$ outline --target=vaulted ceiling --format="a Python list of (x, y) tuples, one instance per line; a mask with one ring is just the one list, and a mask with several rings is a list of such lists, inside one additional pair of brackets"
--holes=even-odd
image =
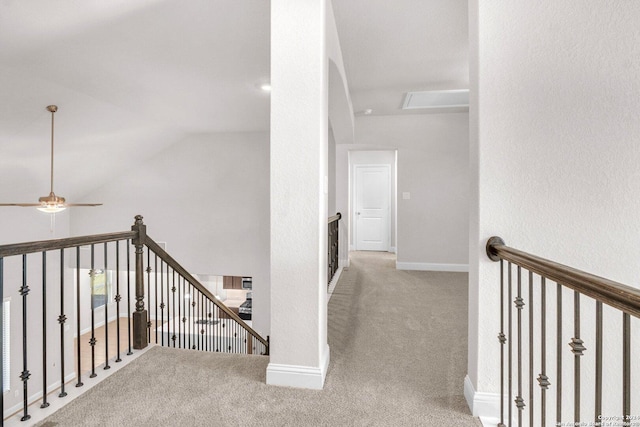
[[(53, 2), (49, 0), (7, 0), (0, 3), (0, 202), (32, 201), (48, 193), (50, 118), (45, 106), (56, 103), (56, 189), (68, 198), (82, 196), (113, 176), (192, 134), (206, 133), (267, 131), (269, 127), (269, 96), (258, 87), (269, 80), (269, 2), (260, 0), (191, 0), (185, 3), (168, 0), (129, 0)], [(334, 10), (355, 113), (370, 107), (377, 114), (398, 114), (406, 90), (468, 88), (467, 0), (333, 0)]]

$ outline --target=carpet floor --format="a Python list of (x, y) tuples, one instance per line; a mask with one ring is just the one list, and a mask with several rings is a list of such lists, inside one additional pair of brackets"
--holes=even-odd
[(77, 426), (301, 426), (480, 426), (479, 421), (471, 416), (463, 395), (463, 381), (466, 370), (467, 338), (467, 275), (463, 273), (401, 271), (395, 269), (395, 257), (390, 253), (356, 252), (351, 255), (351, 266), (343, 271), (329, 304), (329, 340), (331, 360), (323, 391), (315, 391), (265, 385), (267, 357), (219, 354), (155, 347), (38, 424), (42, 427)]

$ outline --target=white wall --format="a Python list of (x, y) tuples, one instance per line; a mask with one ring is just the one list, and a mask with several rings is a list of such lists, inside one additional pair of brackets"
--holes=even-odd
[[(499, 331), (497, 312), (499, 278), (498, 264), (488, 261), (484, 247), (489, 236), (500, 235), (510, 246), (637, 287), (640, 268), (640, 168), (640, 127), (637, 120), (640, 115), (640, 46), (639, 39), (640, 3), (629, 1), (589, 2), (588, 7), (581, 3), (544, 0), (537, 2), (481, 2), (470, 1), (472, 68), (471, 143), (472, 163), (478, 165), (472, 177), (475, 189), (471, 219), (469, 349), (469, 377), (479, 392), (499, 391), (499, 347), (496, 336)], [(620, 394), (615, 386), (607, 393), (617, 404), (603, 408), (604, 413), (619, 414)], [(608, 367), (620, 362), (615, 353), (609, 353)], [(636, 389), (632, 408), (639, 408)], [(594, 340), (590, 337), (585, 344), (590, 351)], [(604, 381), (615, 381), (610, 373)], [(582, 320), (590, 325), (590, 316)], [(585, 371), (593, 369), (585, 362)]]
[[(365, 116), (356, 118), (356, 145), (338, 144), (336, 160), (337, 188), (337, 210), (348, 213), (348, 150), (397, 150), (397, 261), (411, 267), (435, 268), (447, 265), (466, 268), (468, 261), (468, 113), (463, 113), (385, 116)], [(402, 192), (410, 192), (411, 200), (402, 200)]]
[(77, 210), (72, 213), (72, 232), (77, 235), (129, 230), (135, 214), (143, 215), (149, 236), (157, 242), (166, 242), (168, 252), (190, 272), (200, 274), (244, 276), (253, 276), (254, 329), (265, 336), (269, 333), (269, 136), (265, 133), (195, 135), (172, 146), (128, 173), (117, 177), (94, 192), (105, 205), (94, 210)]

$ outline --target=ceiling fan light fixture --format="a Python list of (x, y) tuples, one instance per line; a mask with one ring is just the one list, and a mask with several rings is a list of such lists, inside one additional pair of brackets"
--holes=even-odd
[(1, 206), (35, 207), (39, 210), (46, 213), (55, 213), (60, 212), (71, 206), (100, 206), (102, 203), (66, 203), (65, 198), (57, 196), (53, 193), (54, 175), (54, 114), (58, 111), (58, 107), (55, 105), (50, 105), (45, 108), (51, 113), (51, 147), (50, 176), (50, 194), (39, 198), (39, 203), (0, 203)]
[(56, 196), (52, 191), (49, 196), (38, 198), (41, 206), (36, 208), (40, 211), (47, 213), (57, 213), (66, 210), (65, 202), (65, 198)]

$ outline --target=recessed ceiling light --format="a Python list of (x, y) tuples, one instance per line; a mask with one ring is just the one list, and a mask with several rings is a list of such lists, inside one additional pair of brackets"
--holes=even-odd
[(271, 85), (267, 83), (260, 85), (260, 87), (263, 91), (270, 92), (271, 90)]

